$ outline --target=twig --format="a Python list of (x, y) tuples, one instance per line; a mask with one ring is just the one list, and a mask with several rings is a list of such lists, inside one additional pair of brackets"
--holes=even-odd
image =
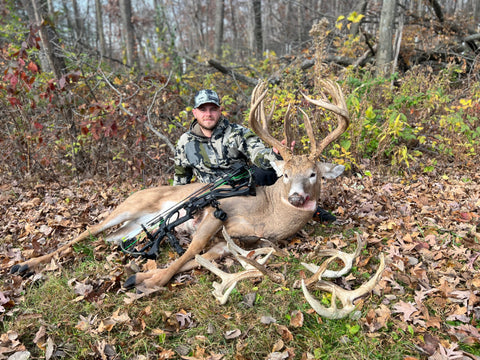
[(150, 105), (147, 111), (147, 118), (148, 122), (144, 125), (161, 139), (168, 146), (172, 152), (173, 153), (175, 153), (175, 147), (170, 141), (167, 136), (164, 135), (156, 129), (154, 127), (152, 124), (150, 115), (151, 113), (152, 108), (156, 100), (156, 98), (159, 92), (166, 88), (170, 80), (172, 74), (171, 71), (165, 85), (155, 91), (154, 96)]

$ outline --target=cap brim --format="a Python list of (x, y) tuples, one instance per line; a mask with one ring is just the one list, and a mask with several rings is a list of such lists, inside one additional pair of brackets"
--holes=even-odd
[(205, 104), (213, 104), (217, 106), (217, 107), (221, 107), (220, 106), (218, 103), (211, 101), (207, 101), (196, 105), (195, 108), (197, 108)]

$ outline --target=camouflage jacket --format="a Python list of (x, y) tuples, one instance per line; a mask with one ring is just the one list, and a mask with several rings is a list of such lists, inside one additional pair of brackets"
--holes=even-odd
[(175, 164), (174, 185), (183, 185), (191, 182), (192, 178), (196, 176), (196, 180), (203, 183), (212, 182), (220, 176), (231, 171), (233, 164), (252, 164), (264, 169), (271, 169), (270, 163), (280, 158), (270, 148), (266, 148), (261, 140), (250, 130), (240, 125), (231, 123), (225, 118), (221, 118), (210, 139), (204, 136), (196, 120), (191, 124), (190, 129), (179, 138), (175, 153)]

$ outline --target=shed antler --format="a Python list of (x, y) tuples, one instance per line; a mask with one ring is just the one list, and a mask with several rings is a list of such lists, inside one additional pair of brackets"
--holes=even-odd
[[(209, 261), (200, 255), (196, 255), (195, 260), (201, 265), (222, 279), (222, 283), (213, 282), (212, 286), (214, 286), (213, 295), (222, 305), (226, 303), (230, 294), (233, 290), (239, 281), (249, 278), (263, 277), (265, 275), (269, 276), (274, 282), (281, 282), (285, 280), (281, 274), (274, 273), (266, 268), (264, 265), (272, 254), (275, 252), (275, 248), (259, 248), (249, 252), (238, 247), (233, 241), (224, 228), (222, 234), (227, 242), (229, 250), (240, 263), (245, 270), (235, 273), (227, 273), (218, 268), (214, 263)], [(259, 255), (266, 255), (258, 261), (252, 259)]]
[[(348, 273), (351, 269), (353, 265), (353, 261), (359, 256), (362, 249), (365, 244), (357, 233), (357, 247), (354, 253), (347, 253), (334, 249), (323, 249), (316, 251), (316, 255), (322, 257), (326, 256), (335, 257), (341, 260), (344, 264), (343, 268), (337, 271), (325, 269), (322, 273), (322, 278), (338, 278), (343, 276)], [(315, 274), (319, 271), (320, 267), (314, 264), (306, 263), (301, 263), (306, 269)], [(305, 285), (309, 286), (313, 281), (307, 280)], [(315, 278), (314, 274), (311, 278)]]
[[(328, 264), (336, 258), (335, 256), (330, 258), (325, 261), (314, 276), (319, 280), (316, 284), (316, 288), (332, 293), (331, 304), (329, 308), (324, 307), (319, 301), (314, 298), (308, 290), (304, 280), (302, 278), (302, 290), (307, 301), (318, 314), (330, 319), (340, 319), (345, 317), (355, 309), (354, 301), (360, 297), (365, 295), (374, 289), (382, 274), (385, 267), (385, 259), (383, 254), (380, 255), (380, 264), (378, 269), (374, 276), (367, 282), (355, 290), (346, 290), (332, 283), (320, 279), (328, 266)], [(337, 296), (342, 304), (342, 308), (338, 309), (336, 304)]]

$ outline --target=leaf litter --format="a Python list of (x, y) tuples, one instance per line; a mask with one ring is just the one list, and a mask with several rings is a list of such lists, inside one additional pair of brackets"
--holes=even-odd
[[(383, 301), (375, 308), (363, 309), (365, 314), (358, 319), (362, 329), (373, 337), (378, 336), (390, 324), (410, 334), (420, 353), (432, 359), (476, 358), (459, 349), (459, 344), (466, 344), (475, 348), (480, 348), (480, 232), (480, 194), (479, 175), (473, 171), (460, 177), (453, 172), (440, 178), (426, 175), (398, 178), (372, 175), (367, 177), (352, 176), (344, 177), (335, 184), (325, 183), (323, 190), (323, 207), (337, 213), (339, 220), (336, 224), (322, 228), (322, 235), (316, 235), (316, 224), (311, 224), (288, 243), (287, 249), (292, 257), (300, 257), (318, 247), (344, 248), (353, 243), (349, 231), (359, 232), (368, 245), (357, 265), (360, 271), (368, 271), (380, 250), (386, 254), (389, 263), (375, 292)], [(0, 293), (0, 320), (6, 320), (17, 313), (25, 291), (34, 281), (58, 272), (72, 259), (65, 256), (37, 270), (37, 276), (23, 278), (7, 274), (10, 267), (23, 260), (52, 251), (104, 216), (139, 187), (131, 184), (118, 184), (110, 188), (90, 180), (77, 187), (66, 188), (54, 183), (33, 187), (17, 182), (8, 183), (0, 187), (0, 209), (3, 215), (0, 221), (0, 262), (2, 279)], [(107, 259), (103, 273), (99, 272), (96, 278), (71, 279), (69, 283), (78, 301), (92, 301), (100, 304), (106, 293), (120, 291), (124, 270), (123, 254), (113, 255), (111, 247), (99, 240), (89, 244), (94, 248), (94, 258)], [(80, 331), (96, 333), (109, 332), (116, 326), (128, 326), (132, 334), (149, 331), (139, 318), (117, 309), (107, 319), (80, 315), (76, 327)], [(290, 352), (282, 347), (293, 341), (292, 330), (303, 326), (304, 318), (301, 312), (291, 313), (290, 326), (281, 325), (272, 317), (264, 316), (257, 322), (275, 327), (282, 340), (272, 350), (270, 358), (291, 358)], [(195, 309), (181, 310), (164, 316), (165, 327), (151, 332), (178, 331), (195, 326)], [(28, 351), (14, 330), (0, 334), (0, 359), (17, 353), (20, 358)], [(37, 346), (42, 347), (50, 357), (54, 355), (55, 343), (40, 327), (35, 336)], [(101, 358), (110, 358), (115, 351), (111, 344), (100, 342), (93, 346)], [(181, 356), (187, 359), (221, 358), (220, 355), (197, 348), (193, 357)], [(137, 299), (151, 294), (125, 293), (125, 304), (133, 304)], [(175, 357), (171, 350), (159, 348), (158, 352), (165, 358)], [(225, 338), (243, 339), (235, 328), (232, 333), (225, 333)], [(182, 291), (182, 277), (178, 277), (178, 286), (169, 287), (169, 291)], [(76, 253), (75, 261), (81, 261), (82, 254)], [(147, 262), (144, 267), (148, 268), (156, 265)]]

